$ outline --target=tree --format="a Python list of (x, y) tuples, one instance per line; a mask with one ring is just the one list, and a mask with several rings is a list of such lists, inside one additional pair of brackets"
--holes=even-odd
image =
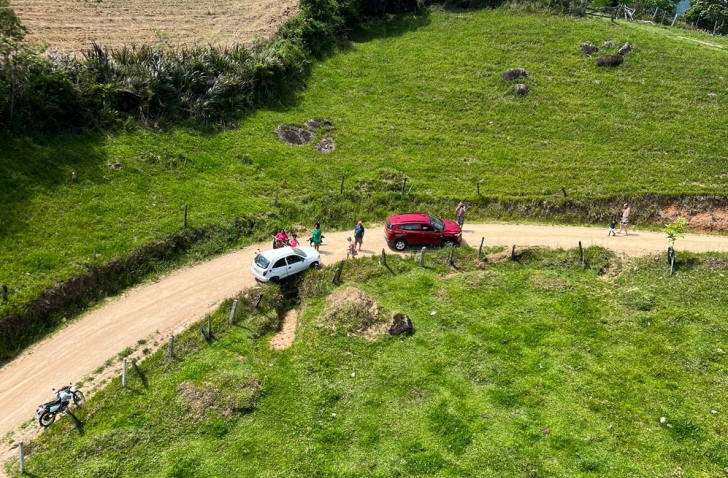
[(688, 222), (685, 218), (678, 217), (673, 223), (669, 224), (664, 227), (664, 231), (667, 235), (667, 238), (670, 243), (670, 246), (674, 248), (675, 241), (679, 238), (684, 237)]
[(716, 32), (723, 33), (728, 32), (728, 25), (725, 25), (725, 21), (728, 17), (728, 0), (692, 0), (690, 9), (684, 14), (683, 18), (686, 23), (692, 23), (701, 28), (711, 31), (716, 27)]
[(0, 53), (5, 54), (12, 50), (16, 43), (20, 41), (25, 37), (26, 29), (22, 24), (12, 8), (10, 6), (8, 0), (0, 0)]

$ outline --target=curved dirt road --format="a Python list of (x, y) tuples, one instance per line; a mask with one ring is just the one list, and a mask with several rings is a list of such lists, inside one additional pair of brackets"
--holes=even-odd
[[(32, 417), (36, 406), (52, 398), (51, 388), (66, 383), (80, 381), (108, 359), (158, 331), (164, 336), (182, 331), (216, 308), (220, 302), (255, 284), (248, 268), (257, 249), (270, 247), (268, 243), (238, 250), (204, 263), (179, 270), (152, 283), (142, 285), (112, 299), (23, 353), (13, 361), (0, 368), (0, 403), (4, 404), (4, 412), (0, 417), (0, 438)], [(465, 224), (464, 239), (467, 244), (477, 247), (484, 236), (486, 246), (506, 245), (533, 246), (538, 245), (568, 248), (575, 247), (581, 239), (583, 246), (598, 245), (633, 256), (665, 251), (668, 245), (664, 233), (636, 231), (627, 236), (607, 237), (605, 228), (491, 224)], [(679, 249), (696, 252), (715, 251), (728, 251), (728, 236), (688, 235), (678, 241)], [(348, 232), (326, 233), (321, 252), (324, 266), (345, 258)], [(380, 226), (371, 226), (365, 235), (363, 254), (379, 253), (386, 246)], [(8, 446), (5, 441), (0, 450), (0, 456), (8, 457)]]

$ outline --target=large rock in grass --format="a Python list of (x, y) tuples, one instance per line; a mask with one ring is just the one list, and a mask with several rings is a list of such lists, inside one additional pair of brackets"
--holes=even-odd
[(585, 55), (589, 57), (594, 53), (599, 52), (599, 48), (589, 43), (584, 43), (580, 46), (581, 50), (584, 54)]
[(529, 89), (526, 84), (520, 84), (520, 83), (515, 85), (514, 89), (514, 93), (522, 96), (528, 94), (530, 90)]
[(623, 56), (630, 52), (632, 49), (632, 45), (628, 42), (627, 42), (618, 50), (618, 54)]
[(529, 76), (525, 69), (519, 68), (514, 68), (506, 71), (503, 75), (504, 81), (511, 81), (518, 78), (523, 77)]
[(621, 55), (610, 55), (604, 56), (599, 58), (596, 63), (597, 66), (611, 66), (615, 67), (622, 64), (624, 60)]
[(411, 321), (407, 315), (402, 313), (393, 313), (392, 316), (391, 323), (392, 323), (389, 329), (389, 335), (400, 335), (404, 333), (409, 332), (413, 330), (413, 325)]

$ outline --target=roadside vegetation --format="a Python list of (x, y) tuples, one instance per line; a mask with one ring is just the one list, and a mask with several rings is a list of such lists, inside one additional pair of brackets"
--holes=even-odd
[[(9, 285), (8, 300), (0, 304), (1, 317), (23, 315), (40, 295), (55, 284), (116, 260), (126, 265), (130, 279), (84, 291), (87, 300), (138, 280), (150, 268), (128, 259), (133, 251), (158, 250), (146, 262), (165, 261), (169, 254), (196, 247), (192, 257), (205, 257), (246, 242), (265, 239), (278, 227), (309, 229), (316, 220), (326, 229), (352, 227), (356, 220), (380, 221), (394, 211), (425, 210), (450, 217), (459, 199), (470, 204), (469, 219), (534, 217), (567, 222), (604, 222), (627, 197), (634, 204), (636, 225), (660, 221), (660, 205), (683, 201), (705, 204), (706, 196), (724, 197), (726, 144), (718, 139), (726, 119), (726, 50), (709, 48), (689, 40), (690, 33), (636, 24), (558, 17), (545, 13), (501, 9), (454, 13), (442, 10), (428, 15), (408, 15), (370, 22), (352, 32), (353, 41), (338, 54), (313, 65), (306, 89), (276, 107), (248, 114), (235, 129), (210, 131), (181, 127), (160, 131), (132, 127), (108, 133), (59, 134), (30, 138), (0, 134), (0, 281)], [(278, 124), (301, 124), (310, 118), (329, 119), (334, 129), (318, 131), (314, 146), (328, 135), (337, 145), (328, 155), (308, 147), (282, 144), (274, 132)], [(636, 45), (618, 69), (601, 69), (578, 48), (585, 40), (600, 45), (603, 40)], [(514, 97), (512, 84), (502, 80), (504, 70), (514, 67), (526, 68), (530, 95)], [(192, 239), (179, 241), (185, 203), (189, 206), (188, 222)], [(14, 348), (3, 345), (5, 357), (28, 341), (13, 335)], [(168, 248), (152, 246), (167, 240), (174, 244)], [(343, 195), (338, 195), (342, 174), (345, 178)], [(44, 316), (48, 325), (61, 318)], [(724, 39), (714, 38), (714, 43), (728, 46)]]
[[(195, 326), (178, 339), (174, 360), (162, 349), (141, 364), (145, 380), (130, 374), (129, 389), (121, 389), (118, 378), (76, 411), (85, 424), (80, 431), (65, 417), (27, 447), (26, 472), (42, 477), (61, 469), (73, 470), (75, 476), (302, 476), (482, 476), (505, 477), (669, 476), (718, 477), (728, 465), (724, 392), (727, 368), (728, 332), (724, 288), (728, 257), (724, 254), (683, 254), (671, 279), (663, 255), (624, 263), (603, 249), (587, 248), (585, 269), (576, 250), (519, 250), (515, 261), (507, 260), (511, 251), (489, 250), (484, 262), (477, 261), (477, 250), (457, 249), (453, 268), (448, 265), (448, 250), (427, 256), (427, 269), (418, 268), (416, 256), (389, 256), (387, 271), (375, 256), (346, 262), (340, 285), (331, 285), (332, 268), (308, 272), (297, 285), (301, 301), (295, 341), (288, 350), (273, 351), (269, 344), (285, 310), (292, 305), (275, 286), (248, 292), (242, 297), (236, 325), (228, 327), (229, 302), (213, 315), (213, 340), (207, 344)], [(413, 334), (369, 336), (362, 331), (396, 311), (406, 313), (414, 322)], [(370, 315), (371, 304), (352, 317), (333, 298), (354, 287), (376, 302), (380, 317)], [(266, 298), (257, 310), (252, 305), (260, 291)], [(17, 462), (7, 470), (17, 477)]]

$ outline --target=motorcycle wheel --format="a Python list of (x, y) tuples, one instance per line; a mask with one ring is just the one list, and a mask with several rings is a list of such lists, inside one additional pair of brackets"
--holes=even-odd
[(55, 421), (55, 413), (49, 411), (45, 411), (40, 417), (39, 419), (39, 423), (42, 427), (47, 428)]
[(75, 405), (79, 405), (85, 401), (85, 397), (81, 391), (75, 391), (73, 394), (73, 398)]

